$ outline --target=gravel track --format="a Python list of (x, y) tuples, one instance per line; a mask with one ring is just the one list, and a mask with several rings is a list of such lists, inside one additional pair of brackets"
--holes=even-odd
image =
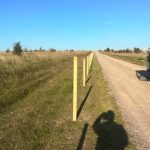
[(114, 96), (116, 97), (116, 101), (120, 109), (124, 120), (125, 120), (125, 124), (126, 128), (128, 131), (133, 137), (133, 142), (138, 150), (150, 150), (150, 81), (140, 81), (136, 76), (136, 70), (144, 70), (147, 68), (133, 64), (104, 55), (97, 52), (96, 51), (96, 56), (99, 63), (103, 71), (104, 76), (106, 80), (107, 80), (110, 87)]

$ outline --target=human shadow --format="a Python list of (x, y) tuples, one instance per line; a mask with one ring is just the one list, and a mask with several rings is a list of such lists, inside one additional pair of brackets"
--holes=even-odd
[(87, 80), (86, 83), (87, 84), (88, 83), (92, 76), (90, 75)]
[(150, 81), (150, 72), (146, 70), (136, 70), (136, 74), (139, 79), (145, 81)]
[(77, 118), (78, 118), (81, 112), (86, 101), (87, 100), (90, 93), (93, 87), (93, 85), (91, 85), (88, 91), (81, 104), (78, 110), (77, 114)]
[(81, 136), (79, 141), (78, 146), (76, 150), (82, 150), (83, 148), (84, 142), (88, 128), (88, 123), (85, 123), (84, 128), (83, 128)]
[(115, 115), (113, 111), (111, 110), (108, 111), (103, 113), (94, 121), (93, 128), (95, 132), (98, 136), (97, 143), (95, 149), (98, 150), (124, 150), (125, 148), (128, 144), (128, 137), (127, 133), (122, 125), (118, 124), (114, 121)]

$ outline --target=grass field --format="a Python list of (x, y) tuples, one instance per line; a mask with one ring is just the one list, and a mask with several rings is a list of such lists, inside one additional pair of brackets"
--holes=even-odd
[(71, 65), (73, 53), (52, 53), (48, 52), (50, 53), (26, 53), (22, 56), (21, 57), (10, 54), (0, 55), (0, 81), (1, 79), (0, 86), (0, 107), (2, 110), (6, 106), (11, 104), (27, 95), (38, 86), (42, 83), (47, 81), (49, 79), (60, 72), (66, 67)]
[[(118, 108), (115, 102), (115, 100), (107, 86), (107, 82), (104, 80), (102, 72), (95, 58), (93, 62), (92, 69), (89, 76), (87, 77), (88, 81), (86, 87), (82, 88), (82, 57), (86, 56), (89, 53), (44, 53), (36, 54), (30, 53), (32, 54), (27, 54), (20, 57), (15, 56), (9, 57), (11, 56), (0, 56), (0, 61), (1, 65), (0, 72), (0, 77), (1, 81), (0, 86), (0, 149), (36, 149), (57, 150), (62, 149), (66, 150), (81, 149), (86, 149), (90, 150), (95, 149), (96, 143), (98, 138), (93, 129), (93, 125), (96, 119), (104, 112), (111, 110), (115, 113), (115, 121), (119, 124), (124, 125)], [(78, 80), (79, 84), (78, 89), (78, 118), (77, 122), (72, 122), (72, 58), (75, 54), (81, 57), (79, 59)], [(134, 149), (133, 145), (130, 142), (127, 149)]]
[(136, 64), (144, 66), (146, 66), (146, 53), (141, 53), (137, 54), (133, 53), (106, 53), (105, 51), (104, 55), (105, 54), (112, 57), (123, 60)]

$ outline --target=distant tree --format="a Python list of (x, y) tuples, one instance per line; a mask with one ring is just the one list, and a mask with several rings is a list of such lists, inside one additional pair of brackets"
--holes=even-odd
[(21, 44), (20, 46), (20, 42), (16, 42), (14, 45), (13, 50), (13, 54), (20, 55), (21, 55), (23, 50), (22, 49)]
[(131, 50), (127, 48), (125, 51), (127, 53), (132, 53), (132, 50)]
[(114, 52), (114, 49), (111, 49), (111, 52)]
[(135, 47), (134, 49), (134, 53), (138, 53), (142, 52), (140, 49)]
[(33, 52), (33, 50), (31, 49), (29, 49), (28, 52)]
[(74, 52), (73, 48), (72, 50), (71, 48), (70, 52)]
[(26, 48), (25, 47), (23, 51), (25, 52), (28, 52), (28, 49)]
[(121, 53), (126, 53), (126, 50), (124, 49), (120, 50), (123, 52)]
[(7, 48), (6, 53), (9, 53), (11, 51), (8, 49)]
[(130, 53), (128, 52), (131, 50), (127, 49), (125, 51), (126, 53)]
[(106, 48), (107, 49), (103, 51), (107, 52), (110, 52), (110, 48)]
[(39, 50), (39, 52), (42, 52), (42, 47), (40, 47)]
[(116, 52), (121, 53), (122, 53), (122, 50), (119, 50)]
[(35, 49), (32, 51), (37, 52), (40, 50)]
[(54, 52), (56, 52), (56, 49), (52, 48), (50, 48), (49, 51)]

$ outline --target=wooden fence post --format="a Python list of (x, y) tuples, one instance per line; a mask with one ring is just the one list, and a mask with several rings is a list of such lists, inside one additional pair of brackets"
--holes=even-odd
[(89, 71), (91, 67), (91, 53), (89, 56), (90, 65), (89, 66)]
[(87, 66), (87, 77), (89, 72), (88, 71), (89, 71), (88, 66), (89, 64), (88, 59), (88, 55), (86, 59), (87, 59), (87, 64), (86, 64)]
[(74, 63), (73, 68), (73, 121), (76, 121), (77, 117), (77, 65), (78, 67), (77, 61), (78, 59), (76, 55), (73, 60), (73, 65)]
[(85, 86), (85, 58), (83, 58), (83, 86)]
[(90, 54), (88, 57), (88, 63), (89, 61), (88, 68), (88, 74), (90, 71)]

